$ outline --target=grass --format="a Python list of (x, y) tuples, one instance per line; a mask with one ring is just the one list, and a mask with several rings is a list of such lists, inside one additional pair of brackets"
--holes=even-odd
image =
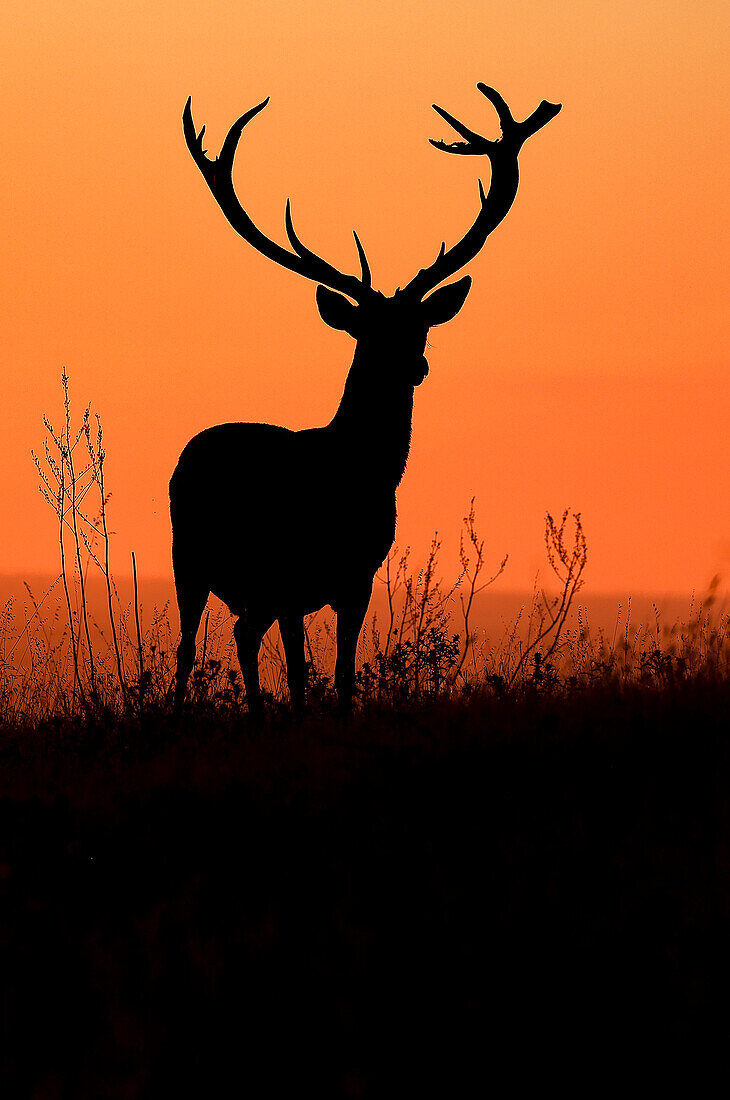
[[(546, 523), (546, 549), (560, 586), (557, 598), (536, 593), (518, 621), (494, 644), (471, 627), (475, 595), (489, 577), (472, 507), (465, 520), (460, 579), (453, 588), (439, 583), (437, 539), (423, 570), (412, 572), (407, 555), (390, 559), (383, 570), (386, 616), (368, 624), (361, 647), (358, 707), (348, 723), (334, 711), (330, 677), (333, 642), (327, 617), (309, 624), (310, 709), (297, 724), (287, 710), (281, 653), (274, 637), (263, 659), (269, 698), (263, 722), (249, 718), (224, 617), (209, 617), (187, 708), (175, 718), (169, 704), (174, 639), (165, 609), (137, 631), (137, 602), (123, 609), (110, 571), (101, 431), (72, 431), (66, 388), (66, 429), (52, 437), (75, 456), (91, 443), (97, 457), (47, 479), (65, 553), (57, 589), (66, 630), (51, 631), (54, 592), (16, 623), (7, 607), (0, 636), (2, 722), (0, 726), (0, 932), (4, 997), (3, 1081), (8, 1095), (132, 1098), (168, 1095), (297, 1095), (306, 1089), (337, 1097), (518, 1092), (530, 1083), (592, 1092), (603, 1083), (658, 1079), (692, 1056), (695, 1088), (713, 1038), (714, 941), (730, 902), (722, 867), (729, 845), (727, 716), (730, 710), (728, 621), (710, 592), (684, 625), (635, 630), (626, 614), (610, 637), (567, 619), (588, 558), (579, 516)], [(114, 628), (96, 629), (78, 586), (87, 566), (100, 569)], [(94, 513), (71, 515), (97, 493)]]
[[(506, 555), (490, 575), (472, 500), (461, 534), (458, 577), (451, 586), (439, 580), (439, 539), (435, 535), (423, 568), (413, 569), (409, 551), (391, 553), (376, 580), (383, 589), (385, 612), (366, 621), (359, 647), (357, 694), (360, 709), (407, 706), (486, 695), (502, 698), (549, 693), (568, 702), (583, 690), (602, 687), (618, 694), (636, 686), (659, 692), (686, 681), (725, 681), (730, 671), (730, 616), (716, 605), (717, 579), (685, 623), (662, 626), (657, 608), (654, 628), (632, 626), (630, 606), (619, 610), (612, 636), (593, 630), (580, 607), (576, 624), (569, 618), (584, 581), (588, 552), (580, 514), (546, 515), (544, 543), (555, 595), (538, 590), (499, 639), (490, 639), (473, 626), (475, 599), (502, 576), (509, 561)], [(6, 726), (32, 728), (51, 720), (116, 722), (145, 712), (163, 719), (169, 710), (174, 675), (176, 639), (166, 605), (155, 610), (146, 628), (142, 627), (136, 561), (132, 554), (134, 597), (123, 607), (112, 571), (102, 424), (87, 405), (78, 426), (73, 425), (68, 376), (62, 373), (63, 419), (60, 431), (44, 416), (47, 434), (40, 456), (34, 454), (40, 490), (57, 518), (60, 573), (53, 587), (38, 600), (28, 587), (29, 603), (22, 609), (11, 599), (0, 612), (0, 720)], [(227, 721), (245, 715), (245, 701), (227, 611), (207, 611), (189, 693), (192, 710)], [(326, 715), (333, 703), (334, 616), (322, 613), (309, 619), (306, 630), (310, 706)], [(275, 631), (267, 635), (262, 652), (262, 677), (272, 713), (287, 703), (286, 674), (282, 647)], [(93, 573), (102, 581), (107, 622), (94, 620), (88, 595)]]

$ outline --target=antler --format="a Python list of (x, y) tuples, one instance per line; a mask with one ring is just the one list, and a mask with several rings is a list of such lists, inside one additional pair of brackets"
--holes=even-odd
[(254, 223), (241, 205), (235, 192), (232, 179), (233, 162), (240, 137), (244, 128), (270, 102), (268, 97), (243, 115), (232, 125), (215, 160), (210, 160), (202, 146), (205, 126), (196, 134), (189, 96), (182, 116), (184, 136), (188, 149), (218, 204), (231, 226), (250, 244), (266, 257), (280, 265), (307, 278), (326, 285), (345, 294), (359, 302), (372, 292), (370, 271), (363, 248), (355, 232), (354, 236), (361, 267), (361, 278), (343, 273), (309, 250), (299, 239), (294, 229), (289, 198), (286, 203), (285, 222), (287, 235), (294, 252), (290, 252), (263, 234)]
[(488, 236), (506, 216), (515, 198), (519, 182), (518, 156), (524, 142), (558, 114), (562, 106), (544, 100), (524, 122), (516, 121), (502, 96), (494, 89), (480, 82), (476, 87), (495, 107), (503, 136), (497, 140), (490, 140), (474, 132), (443, 109), (434, 104), (433, 109), (453, 127), (467, 141), (448, 144), (443, 141), (429, 139), (432, 145), (446, 152), (462, 155), (488, 155), (491, 166), (490, 191), (485, 195), (481, 180), (478, 181), (481, 208), (476, 220), (461, 240), (447, 251), (443, 242), (437, 259), (430, 267), (421, 270), (404, 290), (421, 298), (475, 257), (483, 246)]

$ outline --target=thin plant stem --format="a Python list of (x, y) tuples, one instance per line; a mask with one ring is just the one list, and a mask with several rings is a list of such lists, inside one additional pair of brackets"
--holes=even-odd
[(101, 425), (97, 414), (98, 432), (98, 472), (101, 503), (101, 514), (104, 544), (104, 572), (107, 594), (107, 599), (110, 623), (118, 675), (122, 695), (126, 700), (127, 687), (122, 665), (121, 655), (113, 609), (112, 590), (110, 572), (110, 543), (106, 512), (106, 499), (104, 475), (104, 469), (105, 453), (101, 445), (102, 438)]
[(136, 628), (139, 668), (139, 700), (142, 701), (142, 696), (144, 688), (144, 670), (142, 640), (139, 613), (138, 588), (138, 581), (136, 559), (134, 551), (132, 551), (133, 582), (134, 586), (134, 607)]
[[(82, 619), (87, 643), (91, 688), (92, 696), (96, 696), (96, 687), (95, 666), (88, 619), (85, 582), (81, 554), (81, 543), (78, 528), (78, 506), (76, 490), (76, 477), (73, 459), (73, 450), (76, 445), (71, 443), (70, 404), (68, 385), (68, 376), (64, 368), (62, 376), (62, 382), (64, 394), (64, 403), (66, 418), (65, 436), (66, 444), (66, 457), (70, 479), (70, 495), (72, 522), (77, 566), (79, 577), (79, 587), (81, 599)], [(81, 624), (79, 624), (79, 643), (80, 639)]]
[[(68, 614), (74, 672), (74, 683), (78, 690), (81, 703), (85, 706), (85, 696), (80, 674), (71, 600), (67, 576), (64, 540), (64, 510), (66, 489), (65, 488), (65, 464), (62, 460), (60, 471), (60, 482), (58, 491), (59, 539), (59, 544), (62, 580)], [(75, 702), (72, 695), (72, 707)]]

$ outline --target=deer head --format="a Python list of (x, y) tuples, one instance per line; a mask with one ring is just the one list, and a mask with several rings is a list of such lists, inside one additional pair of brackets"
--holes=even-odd
[(491, 164), (491, 180), (487, 195), (479, 181), (480, 209), (472, 226), (456, 244), (447, 250), (443, 242), (435, 262), (418, 272), (405, 287), (389, 297), (374, 289), (367, 257), (356, 232), (354, 236), (360, 264), (360, 276), (343, 273), (306, 247), (295, 233), (289, 199), (285, 209), (285, 227), (291, 250), (277, 244), (258, 229), (238, 200), (232, 181), (233, 160), (243, 129), (270, 102), (267, 98), (240, 117), (232, 126), (215, 161), (208, 158), (202, 144), (206, 126), (196, 133), (189, 97), (183, 115), (183, 130), (189, 151), (229, 223), (253, 248), (279, 265), (318, 283), (316, 299), (321, 317), (330, 327), (348, 332), (356, 341), (361, 358), (367, 359), (370, 370), (386, 373), (391, 384), (398, 378), (411, 387), (420, 384), (429, 372), (424, 353), (429, 328), (451, 320), (461, 310), (472, 283), (468, 276), (436, 289), (476, 256), (495, 227), (504, 219), (514, 200), (519, 182), (518, 156), (523, 143), (560, 112), (561, 106), (544, 101), (524, 122), (516, 122), (503, 98), (493, 88), (481, 83), (476, 86), (495, 107), (503, 136), (491, 141), (470, 130), (443, 109), (433, 104), (435, 110), (467, 141), (450, 144), (432, 139), (435, 148), (461, 155), (487, 155)]

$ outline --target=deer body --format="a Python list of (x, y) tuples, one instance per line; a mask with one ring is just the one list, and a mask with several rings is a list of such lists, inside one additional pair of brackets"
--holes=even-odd
[(396, 490), (405, 470), (410, 442), (414, 392), (429, 372), (424, 353), (429, 327), (450, 321), (462, 307), (471, 286), (470, 277), (433, 289), (472, 258), (511, 206), (518, 184), (517, 155), (523, 142), (560, 109), (544, 102), (524, 123), (516, 123), (498, 92), (478, 85), (497, 108), (503, 131), (502, 141), (490, 142), (473, 134), (440, 108), (435, 109), (469, 140), (466, 146), (437, 146), (451, 151), (489, 154), (493, 170), (488, 196), (480, 186), (481, 211), (465, 237), (447, 253), (443, 245), (435, 263), (418, 273), (405, 288), (388, 297), (373, 289), (366, 256), (355, 234), (362, 276), (344, 275), (306, 248), (295, 234), (287, 202), (286, 225), (292, 253), (262, 235), (239, 204), (232, 183), (233, 157), (243, 128), (269, 101), (260, 104), (233, 125), (215, 162), (208, 159), (202, 148), (203, 131), (197, 136), (188, 103), (183, 119), (187, 145), (218, 203), (237, 232), (275, 262), (318, 282), (316, 302), (324, 323), (351, 334), (357, 345), (338, 410), (327, 426), (298, 431), (265, 424), (230, 423), (208, 429), (193, 438), (184, 449), (170, 483), (174, 570), (181, 624), (175, 703), (181, 705), (195, 655), (195, 638), (208, 594), (213, 591), (239, 617), (234, 630), (249, 706), (259, 704), (258, 652), (265, 632), (278, 619), (285, 650), (289, 688), (295, 709), (303, 703), (306, 677), (303, 617), (329, 603), (337, 614), (336, 686), (342, 707), (350, 707), (354, 685), (355, 649), (371, 594), (374, 575), (386, 557), (396, 534)]
[(412, 401), (403, 403), (401, 434), (403, 445), (386, 461), (384, 456), (375, 457), (372, 437), (349, 426), (349, 418), (338, 413), (328, 426), (298, 431), (262, 424), (223, 424), (200, 433), (184, 449), (170, 485), (176, 571), (186, 556), (196, 563), (201, 584), (209, 580), (209, 590), (225, 602), (234, 614), (243, 614), (253, 605), (264, 607), (272, 622), (283, 614), (306, 615), (329, 603), (336, 611), (351, 589), (367, 587), (388, 553), (395, 535), (396, 512), (395, 491), (403, 473), (410, 434)]

